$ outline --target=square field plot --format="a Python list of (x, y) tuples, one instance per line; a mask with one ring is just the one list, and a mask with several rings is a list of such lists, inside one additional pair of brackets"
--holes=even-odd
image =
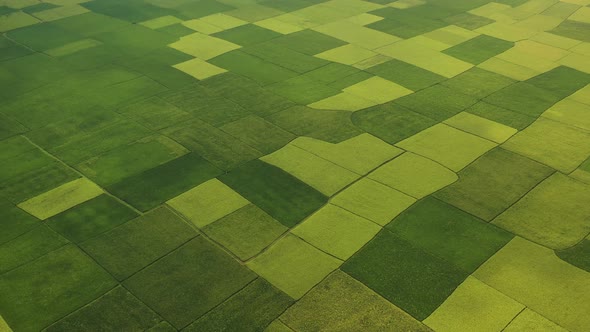
[(368, 175), (368, 178), (386, 185), (392, 188), (400, 191), (415, 198), (421, 198), (430, 194), (454, 182), (458, 179), (457, 175), (449, 169), (431, 160), (412, 153), (405, 153), (380, 167)]
[(394, 144), (427, 128), (438, 122), (421, 114), (412, 111), (394, 103), (386, 103), (353, 113), (352, 120), (355, 125), (369, 133), (391, 144)]
[(152, 310), (122, 287), (116, 287), (101, 297), (48, 327), (45, 331), (50, 331), (55, 332), (60, 331), (71, 330), (82, 327), (87, 327), (95, 329), (112, 330), (140, 330), (149, 329), (155, 326), (160, 320), (159, 315)]
[(360, 251), (343, 265), (342, 270), (361, 282), (417, 319), (422, 320), (430, 315), (454, 290), (469, 274), (461, 269), (446, 261), (430, 254), (414, 246), (409, 242), (397, 237), (387, 230), (383, 230)]
[[(40, 330), (64, 316), (95, 299), (116, 286), (116, 281), (104, 270), (75, 246), (67, 245), (38, 259), (0, 276), (0, 290), (3, 295), (0, 299), (0, 309), (4, 318), (11, 327), (17, 330)], [(63, 273), (63, 266), (70, 266), (69, 273)]]
[(62, 185), (38, 196), (32, 198), (19, 204), (19, 207), (40, 219), (44, 220), (77, 205), (102, 194), (103, 190), (92, 182), (85, 178), (81, 178)]
[(440, 258), (467, 272), (472, 272), (514, 237), (509, 233), (501, 229), (488, 224), (477, 218), (450, 205), (429, 196), (412, 206), (397, 217), (385, 227), (397, 236), (409, 242), (414, 246)]
[(253, 204), (249, 204), (208, 225), (203, 228), (203, 232), (237, 256), (240, 260), (245, 261), (254, 256), (260, 252), (287, 231), (288, 229), (265, 212)]
[(542, 114), (542, 117), (563, 123), (581, 129), (590, 130), (590, 105), (579, 102), (572, 98), (566, 98), (553, 106)]
[(192, 222), (196, 226), (201, 228), (249, 204), (248, 200), (244, 198), (223, 183), (216, 179), (212, 179), (168, 201), (167, 204), (179, 212)]
[(514, 136), (502, 145), (505, 149), (521, 154), (565, 173), (569, 173), (575, 170), (590, 154), (590, 135), (586, 131), (544, 118), (540, 118), (529, 127)]
[(412, 91), (380, 77), (373, 77), (343, 89), (346, 92), (379, 103), (384, 103), (412, 93), (414, 92)]
[(164, 136), (159, 135), (155, 136), (149, 136), (129, 144), (123, 145), (98, 156), (89, 159), (77, 165), (77, 169), (90, 178), (95, 180), (99, 184), (107, 186), (120, 181), (127, 177), (131, 176), (160, 165), (184, 155), (189, 152), (185, 147)]
[[(0, 150), (4, 151), (0, 155), (0, 181), (2, 189), (0, 191), (5, 198), (13, 203), (18, 204), (48, 192), (60, 186), (73, 181), (80, 176), (63, 164), (44, 153), (39, 149), (22, 137), (17, 136), (0, 142)], [(47, 216), (42, 207), (36, 206), (40, 209), (38, 212)], [(35, 209), (34, 205), (42, 201), (32, 201), (31, 209)], [(61, 201), (60, 204), (65, 204), (63, 208), (67, 208), (69, 203)], [(61, 209), (56, 206), (50, 208), (54, 208)]]
[(321, 53), (316, 55), (316, 57), (327, 60), (348, 65), (352, 65), (372, 57), (376, 55), (377, 53), (358, 46), (351, 44), (341, 46)]
[(197, 79), (202, 80), (206, 79), (213, 76), (221, 74), (227, 72), (227, 70), (223, 68), (218, 67), (207, 62), (201, 59), (196, 58), (191, 60), (190, 60), (174, 65), (174, 69), (175, 68)]
[(366, 331), (375, 330), (393, 330), (423, 332), (430, 330), (409, 315), (377, 294), (369, 288), (340, 270), (337, 270), (280, 316), (280, 320), (297, 330), (340, 331), (361, 329)]
[(297, 76), (297, 73), (285, 68), (263, 60), (255, 56), (246, 53), (240, 50), (236, 50), (219, 56), (210, 60), (209, 62), (214, 65), (244, 76), (253, 80), (261, 85), (265, 85), (283, 81), (293, 77)]
[(500, 144), (507, 140), (513, 135), (517, 133), (517, 129), (515, 129), (485, 118), (477, 116), (467, 112), (462, 112), (444, 121), (444, 123), (452, 127), (494, 142)]
[(374, 222), (382, 226), (386, 225), (396, 216), (414, 203), (416, 199), (380, 183), (368, 178), (363, 178), (333, 197), (330, 202), (345, 209)]
[(508, 77), (489, 71), (476, 67), (441, 83), (443, 85), (455, 91), (478, 98), (483, 98), (499, 90), (516, 82), (516, 81)]
[[(570, 331), (583, 330), (590, 325), (590, 318), (587, 314), (590, 309), (590, 304), (586, 300), (590, 295), (590, 277), (588, 273), (561, 260), (555, 255), (554, 251), (523, 239), (516, 237), (479, 268), (472, 276), (526, 306), (532, 310)], [(535, 320), (542, 320), (537, 317)]]
[(488, 329), (491, 331), (501, 330), (517, 316), (525, 307), (520, 303), (473, 277), (468, 277), (439, 308), (424, 321), (425, 324), (437, 331), (481, 330)]
[(454, 57), (473, 64), (478, 64), (507, 50), (513, 47), (514, 43), (500, 39), (485, 35), (481, 35), (472, 39), (443, 51), (443, 53), (450, 55)]
[(341, 261), (321, 251), (294, 235), (289, 234), (271, 246), (267, 251), (247, 263), (248, 267), (293, 298), (298, 299), (317, 284), (325, 277), (340, 266)]
[(287, 227), (292, 227), (323, 205), (327, 201), (327, 197), (286, 172), (274, 166), (258, 160), (254, 160), (239, 167), (219, 177), (220, 180)]
[[(511, 207), (493, 220), (494, 224), (518, 235), (554, 249), (563, 249), (568, 248), (583, 240), (590, 231), (590, 226), (587, 221), (590, 216), (590, 207), (584, 204), (590, 197), (590, 186), (580, 182), (560, 173), (556, 173), (542, 182)], [(568, 215), (567, 222), (562, 221), (564, 215)]]
[(361, 175), (365, 174), (389, 160), (401, 154), (402, 150), (390, 145), (379, 139), (369, 134), (364, 133), (336, 144), (335, 144), (307, 137), (300, 137), (292, 141), (291, 144), (342, 167)]
[(271, 153), (281, 148), (295, 138), (294, 135), (276, 126), (257, 116), (252, 115), (224, 125), (219, 128), (235, 137), (259, 151), (266, 154)]
[(497, 146), (494, 142), (472, 135), (443, 124), (438, 124), (404, 140), (396, 144), (397, 146), (420, 155), (430, 158), (442, 164), (454, 171), (459, 171), (489, 150)]
[(187, 123), (184, 123), (164, 129), (163, 133), (204, 158), (220, 169), (225, 170), (230, 170), (243, 163), (259, 157), (262, 153), (222, 130), (197, 119), (195, 119)]
[(13, 239), (25, 233), (38, 226), (39, 220), (17, 207), (12, 203), (0, 197), (0, 227), (2, 227), (3, 231), (0, 235), (0, 245)]
[(487, 221), (491, 220), (509, 207), (548, 176), (553, 173), (553, 169), (515, 153), (500, 148), (496, 148), (487, 153), (459, 173), (459, 180), (445, 188), (435, 194), (436, 197), (459, 208)]
[(366, 71), (401, 85), (412, 90), (420, 90), (445, 80), (445, 77), (439, 75), (424, 69), (396, 59), (393, 59), (389, 61), (366, 69)]
[(190, 325), (184, 330), (188, 332), (209, 331), (216, 330), (237, 331), (242, 330), (261, 331), (286, 309), (292, 302), (291, 298), (271, 285), (262, 278), (258, 278), (220, 305)]
[(81, 247), (115, 277), (119, 280), (124, 280), (151, 263), (197, 235), (184, 221), (167, 208), (161, 207), (103, 234), (82, 243)]
[(140, 210), (146, 211), (178, 195), (194, 186), (213, 178), (223, 172), (199, 156), (193, 153), (190, 153), (186, 155), (151, 169), (135, 176), (129, 177), (122, 181), (108, 187), (108, 191)]
[(526, 82), (519, 82), (496, 92), (483, 99), (485, 102), (516, 112), (533, 117), (537, 117), (544, 111), (549, 108), (563, 97), (558, 96), (555, 92), (534, 86)]
[(200, 317), (255, 279), (256, 275), (241, 265), (220, 249), (200, 236), (199, 236), (133, 276), (124, 282), (125, 287), (141, 300), (156, 311), (176, 328), (181, 329)]
[(307, 151), (292, 144), (290, 144), (269, 155), (262, 157), (261, 160), (284, 170), (317, 190), (327, 196), (331, 196), (361, 176)]
[(358, 216), (335, 205), (328, 204), (316, 212), (299, 225), (292, 229), (291, 233), (298, 236), (307, 242), (324, 251), (342, 260), (346, 260), (351, 256), (376, 235), (380, 231), (380, 227), (367, 219)]
[(67, 240), (44, 225), (42, 225), (0, 246), (0, 273), (4, 273), (36, 259), (67, 244)]
[(437, 85), (424, 89), (410, 95), (397, 99), (395, 103), (430, 118), (440, 121), (444, 120), (458, 113), (476, 103), (477, 99), (471, 96), (459, 92), (441, 85)]
[(123, 223), (138, 216), (133, 210), (116, 199), (106, 194), (103, 194), (49, 218), (46, 222), (48, 226), (74, 243), (80, 243), (86, 240), (118, 226)]
[(282, 128), (299, 136), (306, 136), (333, 143), (337, 143), (363, 133), (360, 129), (353, 125), (348, 111), (320, 111), (304, 106), (295, 106), (276, 113), (268, 117), (266, 120)]

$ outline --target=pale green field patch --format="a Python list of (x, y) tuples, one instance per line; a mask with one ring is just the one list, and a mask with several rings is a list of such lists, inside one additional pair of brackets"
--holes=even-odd
[(515, 317), (524, 309), (523, 305), (482, 282), (475, 278), (470, 276), (427, 318), (423, 322), (437, 332), (470, 331), (488, 331), (492, 332), (501, 331)]
[(65, 18), (82, 14), (89, 12), (89, 10), (84, 7), (74, 4), (72, 5), (68, 5), (51, 9), (36, 12), (32, 15), (39, 19), (46, 22), (53, 21)]
[(209, 63), (200, 59), (196, 58), (174, 65), (173, 67), (190, 75), (200, 80), (202, 80), (222, 73), (227, 72), (227, 70), (216, 66)]
[(80, 178), (64, 184), (47, 192), (32, 198), (19, 204), (19, 207), (36, 217), (42, 220), (46, 219), (70, 208), (93, 198), (103, 193), (102, 189), (86, 178)]
[(293, 145), (290, 144), (277, 151), (260, 159), (268, 163), (278, 167), (293, 175), (325, 195), (330, 196), (334, 194), (349, 184), (357, 179), (359, 175)]
[(40, 23), (40, 21), (34, 17), (25, 13), (18, 11), (20, 12), (14, 12), (6, 15), (0, 16), (0, 32), (4, 32), (12, 30), (23, 27), (29, 26), (35, 24)]
[(377, 76), (375, 76), (346, 88), (343, 91), (375, 102), (379, 104), (387, 102), (412, 93), (414, 92), (402, 86)]
[[(402, 331), (425, 332), (430, 331), (428, 328), (399, 308), (392, 304), (363, 284), (342, 271), (337, 270), (285, 312), (280, 319), (297, 331), (329, 331), (333, 332), (342, 331)], [(277, 329), (269, 331), (283, 331)], [(284, 331), (293, 331), (288, 329)]]
[(416, 199), (390, 187), (368, 178), (363, 178), (350, 186), (334, 197), (330, 202), (345, 209), (370, 220), (382, 226), (384, 226), (394, 218), (414, 203)]
[(572, 331), (585, 331), (590, 324), (590, 302), (586, 300), (590, 297), (590, 274), (563, 261), (556, 256), (553, 251), (518, 237), (516, 237), (487, 261), (475, 272), (473, 276), (565, 328)]
[(566, 98), (553, 106), (540, 116), (572, 126), (587, 130), (590, 130), (590, 105), (579, 102), (571, 98)]
[(489, 150), (496, 146), (494, 142), (464, 132), (443, 124), (438, 124), (395, 144), (398, 146), (407, 150), (432, 159), (442, 164), (456, 172), (459, 171)]
[(291, 144), (310, 152), (358, 174), (364, 175), (376, 167), (402, 153), (402, 150), (390, 145), (370, 134), (365, 133), (336, 144), (331, 143), (308, 137), (300, 137), (294, 140)]
[(341, 261), (317, 249), (294, 235), (289, 234), (274, 244), (266, 251), (246, 264), (249, 268), (286, 293), (294, 299), (300, 298), (329, 274), (341, 265)]
[(494, 57), (483, 62), (476, 67), (478, 67), (516, 80), (523, 81), (538, 75), (540, 72), (533, 69), (516, 64)]
[(249, 204), (206, 226), (203, 230), (207, 235), (230, 251), (241, 260), (245, 261), (257, 254), (288, 230), (288, 229), (258, 207), (252, 204)]
[(386, 55), (391, 57), (414, 65), (445, 77), (450, 78), (456, 76), (474, 66), (471, 64), (434, 50), (425, 48), (418, 42), (410, 40), (402, 41), (377, 49), (376, 52)]
[(381, 229), (378, 225), (362, 217), (358, 216), (335, 205), (327, 204), (312, 215), (300, 224), (293, 228), (291, 232), (321, 250), (335, 256), (340, 259), (345, 260), (350, 257), (364, 245), (372, 239)]
[(350, 65), (354, 64), (372, 57), (376, 55), (377, 53), (361, 47), (351, 44), (341, 46), (321, 53), (314, 56), (327, 60), (340, 63)]
[[(494, 224), (518, 235), (554, 249), (565, 249), (571, 247), (586, 237), (590, 231), (590, 207), (587, 203), (590, 199), (590, 186), (580, 182), (560, 173), (556, 173), (542, 182), (502, 214), (493, 220)], [(568, 216), (565, 222), (563, 216)]]
[(526, 308), (509, 324), (505, 327), (504, 332), (511, 332), (534, 331), (557, 332), (567, 332), (567, 330), (544, 317), (540, 315), (534, 311)]
[(168, 15), (167, 16), (163, 16), (139, 23), (140, 24), (151, 29), (157, 29), (183, 22), (182, 21), (182, 20), (174, 16)]
[(185, 53), (196, 57), (202, 60), (208, 60), (225, 53), (240, 48), (241, 46), (222, 39), (210, 36), (197, 32), (193, 34), (183, 37), (178, 41), (169, 45), (171, 47)]
[(416, 198), (421, 198), (430, 194), (454, 182), (458, 179), (457, 175), (449, 169), (431, 160), (412, 153), (405, 153), (384, 165), (368, 175), (368, 178), (377, 181)]
[(500, 144), (509, 139), (512, 135), (516, 134), (518, 130), (502, 124), (466, 112), (462, 112), (444, 121), (444, 123), (450, 126), (478, 136)]
[(275, 17), (274, 17), (263, 20), (253, 23), (256, 25), (264, 28), (270, 30), (283, 34), (289, 34), (303, 30), (303, 28), (297, 25), (285, 22)]
[(370, 50), (388, 45), (396, 42), (402, 39), (392, 35), (372, 29), (367, 28), (345, 20), (342, 20), (315, 27), (312, 29), (319, 32), (336, 38), (357, 46)]
[(192, 222), (196, 226), (200, 228), (204, 227), (221, 218), (249, 204), (247, 200), (217, 179), (212, 179), (168, 201), (167, 204), (179, 212)]
[(315, 108), (321, 110), (335, 110), (350, 111), (352, 112), (364, 109), (379, 104), (374, 101), (366, 99), (350, 93), (342, 92), (342, 93), (329, 97), (307, 105), (308, 107)]
[(544, 118), (540, 118), (524, 130), (514, 136), (502, 145), (506, 149), (516, 152), (552, 167), (565, 173), (569, 173), (576, 169), (590, 154), (590, 144), (580, 144), (580, 142), (590, 142), (590, 134), (585, 131), (554, 121)]

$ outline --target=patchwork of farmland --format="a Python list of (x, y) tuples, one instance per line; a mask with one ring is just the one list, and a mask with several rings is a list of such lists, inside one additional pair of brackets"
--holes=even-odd
[(238, 0), (0, 0), (0, 331), (428, 331), (455, 332), (590, 331), (590, 0)]

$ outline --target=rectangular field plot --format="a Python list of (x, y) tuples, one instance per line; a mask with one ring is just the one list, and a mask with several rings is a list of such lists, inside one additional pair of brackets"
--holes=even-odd
[(190, 153), (183, 156), (151, 169), (139, 174), (129, 177), (117, 183), (107, 187), (107, 190), (143, 212), (151, 209), (171, 198), (185, 191), (222, 173), (219, 169), (214, 166), (201, 157), (193, 153)]
[(85, 178), (81, 178), (62, 185), (47, 192), (20, 203), (18, 206), (24, 210), (42, 220), (46, 219), (79, 204), (95, 197), (103, 193), (102, 189), (92, 182)]
[(150, 136), (143, 139), (119, 147), (85, 161), (76, 166), (81, 172), (98, 183), (106, 186), (119, 181), (127, 177), (141, 172), (167, 162), (188, 153), (188, 150), (174, 141), (164, 136)]
[(281, 169), (258, 160), (254, 160), (239, 167), (230, 172), (219, 177), (219, 179), (287, 227), (291, 227), (295, 225), (308, 215), (323, 205), (328, 200), (325, 196)]
[(590, 0), (0, 0), (0, 332), (40, 331), (253, 332), (373, 332), (382, 331), (461, 332), (590, 331), (590, 7)]

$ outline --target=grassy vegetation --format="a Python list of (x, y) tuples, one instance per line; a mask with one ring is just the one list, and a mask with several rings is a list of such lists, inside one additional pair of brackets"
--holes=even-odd
[(157, 331), (477, 331), (588, 331), (590, 190), (590, 14), (587, 0), (146, 0), (0, 0), (0, 305), (0, 331), (126, 330)]
[[(200, 317), (255, 279), (255, 274), (226, 255), (223, 251), (199, 236), (185, 244), (160, 260), (126, 280), (123, 284), (140, 299), (178, 329), (184, 328), (194, 320)], [(200, 278), (193, 278), (196, 274)]]

